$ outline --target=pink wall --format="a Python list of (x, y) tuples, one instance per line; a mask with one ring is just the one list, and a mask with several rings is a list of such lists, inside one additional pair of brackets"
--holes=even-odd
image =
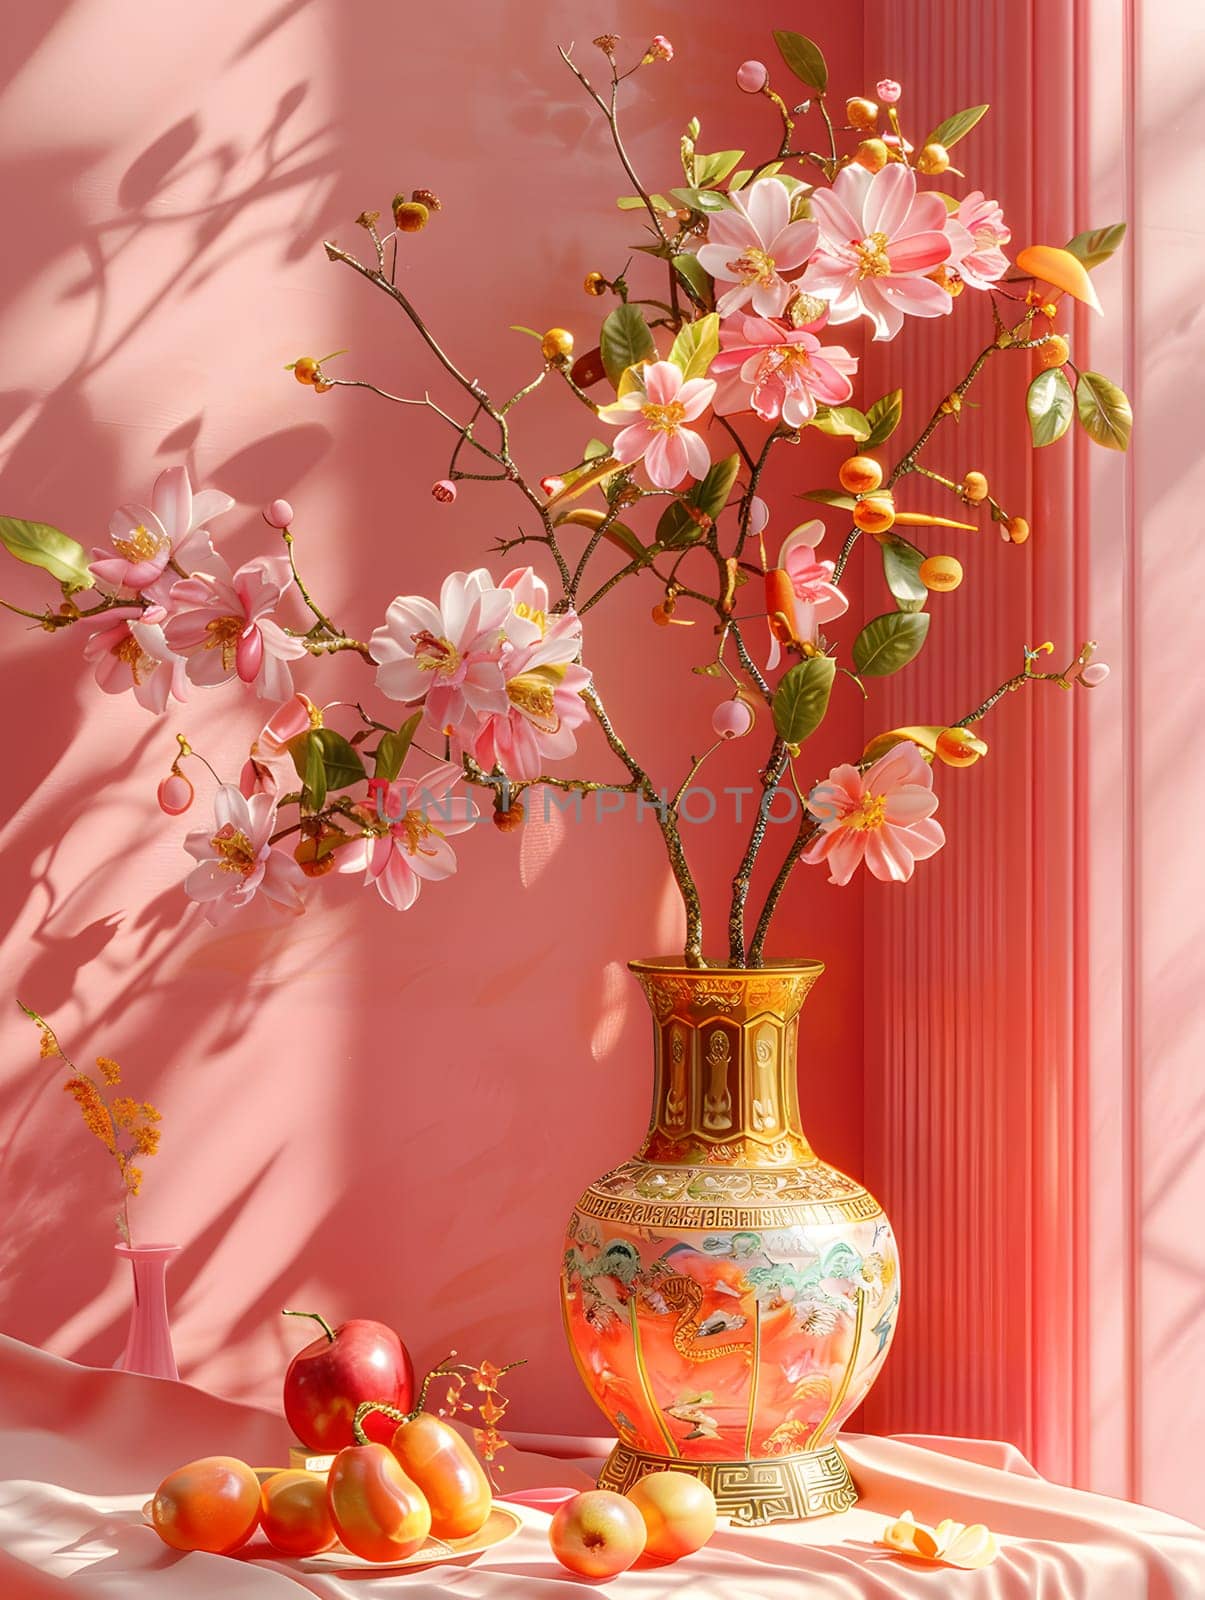
[[(673, 948), (679, 925), (650, 823), (530, 829), (521, 840), (485, 830), (464, 844), (464, 873), (401, 917), (347, 880), (325, 886), (321, 911), (286, 925), (258, 913), (220, 933), (197, 921), (181, 897), (181, 829), (153, 804), (178, 728), (228, 770), (261, 720), (256, 704), (215, 691), (163, 722), (95, 692), (72, 637), (32, 637), (15, 618), (0, 626), (14, 805), (3, 832), (0, 884), (6, 915), (0, 989), (48, 1012), (84, 1058), (104, 1049), (164, 1111), (165, 1140), (137, 1209), (138, 1231), (186, 1246), (173, 1274), (179, 1355), (187, 1377), (231, 1394), (270, 1397), (297, 1335), (277, 1315), (288, 1304), (396, 1321), (422, 1361), (456, 1347), (531, 1361), (514, 1382), (516, 1426), (590, 1430), (598, 1423), (565, 1353), (555, 1299), (563, 1217), (586, 1181), (631, 1151), (648, 1109), (647, 1026), (623, 960)], [(427, 490), (448, 459), (438, 423), (362, 397), (302, 391), (280, 368), (298, 354), (352, 347), (342, 369), (415, 393), (434, 379), (401, 319), (321, 255), (323, 233), (358, 239), (351, 218), (404, 186), (433, 186), (447, 209), (407, 253), (407, 281), (463, 363), (498, 387), (531, 371), (532, 347), (506, 324), (588, 326), (599, 307), (579, 290), (588, 268), (619, 271), (635, 229), (611, 208), (618, 184), (603, 133), (552, 48), (612, 22), (583, 6), (219, 3), (188, 9), (86, 0), (33, 8), (8, 37), (0, 121), (9, 247), (0, 342), (5, 507), (98, 538), (113, 507), (178, 459), (240, 500), (220, 538), (239, 560), (262, 547), (258, 506), (279, 493), (294, 501), (303, 567), (326, 604), (357, 633), (372, 629), (393, 592), (428, 588), (515, 525), (523, 502), (489, 486), (466, 486), (454, 509), (434, 507)], [(4, 1214), (0, 1326), (57, 1351), (101, 1362), (119, 1350), (129, 1287), (111, 1258), (105, 1163), (33, 1053), (31, 1029), (0, 1005), (0, 1207)], [(679, 45), (677, 61), (648, 75), (661, 99), (634, 107), (630, 143), (652, 182), (671, 183), (678, 130), (697, 111), (717, 149), (773, 131), (763, 109), (734, 89), (733, 63), (767, 49), (776, 9), (621, 4), (613, 24), (635, 44), (661, 28)], [(804, 1095), (810, 1132), (838, 1163), (860, 1166), (860, 899), (811, 880), (787, 912), (776, 948), (827, 959), (831, 971), (813, 1001)], [(599, 608), (588, 651), (619, 722), (639, 748), (654, 726), (650, 691), (667, 691), (675, 708), (657, 771), (675, 783), (706, 735), (714, 690), (687, 671), (708, 641), (647, 623), (650, 593)], [(519, 445), (536, 474), (572, 463), (584, 437), (578, 416), (535, 403)], [(712, 827), (694, 841), (714, 904), (739, 850), (734, 830)], [(859, 80), (857, 26), (826, 41), (836, 77)], [(782, 531), (794, 520), (794, 460), (770, 481)], [(41, 593), (35, 577), (7, 566), (2, 593), (27, 604)], [(317, 683), (363, 692), (365, 670), (356, 662)], [(713, 766), (716, 785), (741, 780), (735, 750)]]

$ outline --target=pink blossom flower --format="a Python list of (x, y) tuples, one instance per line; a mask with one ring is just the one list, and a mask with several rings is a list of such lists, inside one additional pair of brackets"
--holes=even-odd
[(141, 607), (134, 605), (117, 607), (104, 613), (105, 621), (90, 636), (84, 646), (84, 659), (94, 663), (94, 679), (104, 692), (116, 694), (131, 688), (138, 703), (154, 713), (163, 713), (171, 696), (183, 702), (189, 694), (185, 660), (169, 648), (162, 625), (168, 613), (160, 606)]
[(189, 679), (201, 685), (218, 685), (237, 676), (264, 698), (284, 699), (292, 693), (292, 675), (288, 663), (307, 654), (302, 641), (287, 634), (270, 614), (294, 582), (286, 556), (256, 558), (234, 572), (216, 555), (209, 560), (209, 570), (174, 583), (170, 596), (171, 615), (164, 628), (169, 647), (187, 659)]
[(276, 905), (297, 915), (305, 909), (298, 891), (303, 881), (302, 871), (291, 855), (270, 843), (277, 812), (272, 796), (262, 793), (246, 798), (232, 785), (221, 785), (215, 798), (215, 824), (188, 833), (184, 847), (198, 862), (185, 880), (185, 892), (193, 899), (203, 904), (208, 921), (219, 925), (248, 904), (260, 893)]
[(888, 79), (883, 79), (876, 84), (876, 95), (881, 104), (897, 104), (902, 97), (902, 87), (898, 82)]
[(1010, 241), (1011, 233), (1004, 221), (1002, 209), (997, 201), (986, 199), (981, 191), (976, 190), (964, 197), (952, 219), (960, 228), (951, 227), (954, 249), (948, 264), (969, 287), (986, 291), (1004, 275), (1010, 263), (1000, 247)]
[(720, 415), (750, 408), (765, 420), (781, 420), (791, 427), (801, 427), (815, 417), (818, 404), (839, 405), (849, 400), (854, 390), (849, 378), (857, 370), (857, 357), (840, 345), (823, 346), (813, 330), (822, 323), (795, 330), (761, 317), (743, 315), (732, 319), (720, 329), (721, 350), (710, 366), (719, 379), (714, 410)]
[(599, 420), (615, 427), (628, 422), (615, 437), (613, 455), (626, 465), (643, 459), (650, 481), (656, 488), (675, 488), (688, 473), (700, 480), (710, 467), (710, 454), (702, 436), (684, 424), (697, 420), (712, 401), (717, 386), (713, 380), (700, 378), (685, 380), (679, 367), (664, 360), (642, 365), (638, 384), (616, 401), (599, 409)]
[(698, 261), (717, 283), (732, 284), (717, 299), (716, 308), (722, 318), (730, 315), (751, 301), (754, 313), (765, 318), (781, 315), (794, 289), (782, 274), (802, 267), (817, 246), (819, 231), (814, 221), (790, 222), (791, 196), (785, 184), (770, 176), (754, 182), (748, 190), (729, 195), (733, 208), (714, 213), (709, 220), (708, 241), (697, 250)]
[(120, 506), (109, 521), (111, 550), (96, 548), (90, 570), (96, 579), (117, 589), (140, 591), (158, 579), (171, 559), (190, 567), (213, 552), (206, 523), (232, 508), (235, 500), (218, 490), (202, 490), (194, 496), (186, 467), (176, 466), (161, 473), (154, 484), (150, 508), (136, 502)]
[(431, 881), (447, 878), (457, 870), (457, 859), (447, 837), (471, 829), (479, 815), (476, 805), (464, 795), (451, 793), (461, 774), (457, 766), (443, 762), (418, 779), (400, 777), (390, 784), (377, 784), (373, 807), (360, 808), (367, 831), (362, 839), (339, 849), (338, 867), (339, 872), (364, 872), (366, 883), (374, 883), (382, 899), (398, 911), (408, 909), (417, 897), (424, 879)]
[(926, 276), (952, 256), (948, 212), (936, 193), (917, 194), (915, 171), (897, 162), (872, 175), (856, 163), (841, 170), (831, 188), (816, 190), (811, 201), (820, 229), (820, 244), (801, 281), (801, 288), (830, 301), (830, 321), (838, 325), (865, 315), (874, 323), (876, 341), (893, 338), (901, 330), (904, 314), (931, 317), (948, 314), (953, 304), (950, 293)]
[(769, 72), (764, 63), (752, 58), (743, 62), (737, 69), (736, 80), (738, 87), (743, 91), (749, 93), (759, 93), (769, 81)]
[(812, 865), (825, 860), (830, 868), (830, 881), (844, 886), (862, 862), (882, 881), (905, 882), (912, 878), (915, 862), (930, 857), (946, 843), (943, 829), (933, 816), (939, 802), (933, 791), (931, 770), (914, 744), (903, 740), (862, 773), (849, 763), (838, 766), (810, 794), (807, 805), (822, 830), (801, 858)]
[(370, 648), (378, 667), (377, 686), (388, 697), (407, 702), (424, 701), (425, 718), (439, 731), (451, 731), (476, 713), (506, 710), (506, 700), (500, 661), (506, 626), (514, 605), (511, 591), (496, 587), (488, 570), (451, 573), (442, 584), (439, 605), (419, 596), (398, 596), (389, 606), (384, 625), (371, 635)]
[[(779, 567), (787, 573), (794, 596), (794, 615), (789, 619), (795, 639), (813, 644), (817, 642), (820, 625), (836, 619), (848, 611), (849, 599), (833, 584), (834, 562), (818, 561), (815, 552), (826, 531), (824, 523), (816, 518), (799, 526), (784, 540), (779, 553)], [(781, 655), (779, 640), (771, 628), (771, 651), (766, 665), (771, 671), (778, 666)]]
[(573, 611), (550, 615), (548, 588), (530, 566), (507, 573), (500, 585), (512, 595), (513, 611), (506, 624), (507, 642), (500, 660), (508, 705), (504, 711), (487, 713), (459, 730), (459, 740), (488, 772), (499, 768), (514, 781), (538, 777), (546, 760), (564, 759), (576, 750), (575, 730), (590, 714), (581, 696), (591, 680), (591, 673), (579, 663), (582, 632), (581, 621)]

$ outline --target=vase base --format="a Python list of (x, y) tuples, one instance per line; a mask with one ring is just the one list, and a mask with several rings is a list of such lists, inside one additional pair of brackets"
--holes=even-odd
[(638, 1450), (617, 1443), (599, 1475), (598, 1487), (623, 1493), (648, 1473), (666, 1470), (683, 1471), (705, 1482), (715, 1495), (718, 1513), (739, 1525), (756, 1526), (783, 1521), (795, 1521), (844, 1511), (856, 1503), (858, 1496), (846, 1464), (835, 1444), (821, 1449), (762, 1459), (719, 1461), (669, 1458)]

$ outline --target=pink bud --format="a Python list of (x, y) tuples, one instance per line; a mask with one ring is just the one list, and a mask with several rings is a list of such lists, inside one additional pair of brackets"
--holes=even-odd
[(268, 525), (278, 529), (286, 529), (290, 526), (294, 516), (293, 508), (289, 502), (281, 497), (272, 502), (264, 509), (262, 514), (265, 521)]
[(1090, 663), (1083, 668), (1079, 675), (1079, 680), (1085, 687), (1094, 688), (1103, 683), (1110, 676), (1110, 668), (1107, 663), (1098, 661)]
[(750, 732), (754, 724), (754, 713), (745, 701), (738, 697), (733, 697), (716, 706), (712, 714), (712, 725), (717, 736), (727, 739), (742, 737)]
[(240, 792), (247, 798), (262, 793), (275, 797), (279, 790), (279, 782), (271, 767), (251, 756), (244, 764), (240, 774), (239, 785)]
[(432, 485), (431, 494), (436, 501), (443, 503), (449, 503), (455, 500), (457, 492), (456, 484), (452, 480), (444, 479), (436, 482)]
[(880, 103), (891, 105), (898, 103), (902, 95), (902, 86), (894, 80), (885, 79), (878, 82), (876, 86), (876, 96)]
[(236, 646), (235, 659), (238, 676), (243, 682), (249, 684), (254, 683), (259, 673), (264, 654), (263, 637), (259, 628), (252, 625), (247, 628), (240, 637)]
[(180, 815), (189, 809), (194, 799), (193, 785), (182, 773), (172, 772), (159, 783), (157, 793), (158, 804), (163, 812), (170, 816)]
[(561, 493), (566, 486), (562, 477), (551, 475), (540, 480), (540, 486), (543, 491), (550, 499)]
[(768, 524), (770, 514), (768, 505), (760, 496), (754, 496), (750, 503), (748, 525), (748, 531), (751, 536), (756, 537), (763, 532)]
[(252, 754), (265, 753), (271, 755), (280, 753), (290, 740), (307, 731), (314, 725), (314, 705), (306, 695), (298, 693), (277, 707), (261, 731), (252, 747)]
[(763, 63), (753, 58), (742, 63), (737, 69), (736, 80), (738, 87), (746, 93), (759, 93), (769, 82), (769, 70)]
[(646, 52), (646, 60), (657, 60), (672, 61), (674, 53), (672, 43), (663, 35), (657, 34), (651, 41)]

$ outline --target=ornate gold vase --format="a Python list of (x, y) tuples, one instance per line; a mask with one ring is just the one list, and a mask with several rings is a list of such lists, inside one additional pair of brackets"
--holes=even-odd
[(866, 1188), (817, 1158), (800, 1128), (796, 1052), (799, 1011), (823, 964), (782, 964), (755, 970), (691, 969), (648, 960), (630, 964), (653, 1010), (655, 1074), (651, 1123), (639, 1154), (589, 1186), (570, 1219), (562, 1276), (562, 1298), (567, 1335), (582, 1379), (619, 1437), (598, 1482), (621, 1492), (646, 1473), (668, 1467), (693, 1473), (712, 1487), (721, 1513), (744, 1525), (797, 1519), (847, 1509), (858, 1497), (835, 1441), (842, 1423), (863, 1399), (882, 1365), (893, 1334), (899, 1297), (898, 1258), (889, 1222)]

